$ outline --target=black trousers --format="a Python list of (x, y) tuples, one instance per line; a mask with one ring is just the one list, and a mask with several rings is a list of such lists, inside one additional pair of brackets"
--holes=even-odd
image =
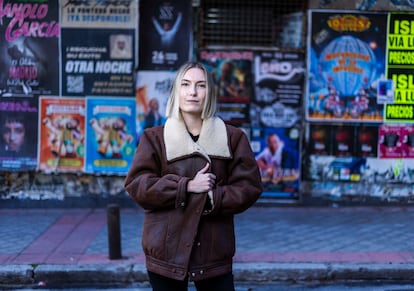
[[(233, 291), (235, 290), (233, 278), (233, 273), (229, 273), (224, 275), (211, 278), (204, 280), (194, 282), (197, 291)], [(152, 272), (148, 271), (149, 280), (152, 287), (153, 291), (188, 291), (188, 277), (183, 281), (176, 280), (172, 279), (156, 274)]]

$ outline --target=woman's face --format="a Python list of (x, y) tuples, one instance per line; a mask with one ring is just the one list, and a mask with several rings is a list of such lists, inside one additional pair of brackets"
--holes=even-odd
[(205, 76), (204, 71), (198, 68), (190, 68), (184, 75), (179, 86), (179, 107), (183, 115), (184, 114), (194, 114), (201, 115), (203, 109), (206, 96), (206, 80)]
[(25, 129), (23, 124), (19, 122), (15, 121), (10, 121), (5, 123), (3, 127), (2, 134), (3, 139), (9, 151), (19, 151), (24, 141), (25, 133)]

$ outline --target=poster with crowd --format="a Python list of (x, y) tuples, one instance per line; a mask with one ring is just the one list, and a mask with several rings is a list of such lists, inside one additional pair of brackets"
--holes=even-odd
[(251, 146), (258, 164), (264, 189), (262, 196), (265, 197), (291, 198), (297, 198), (299, 191), (300, 172), (299, 163), (300, 157), (299, 155), (300, 151), (299, 147), (300, 133), (299, 127), (284, 128), (260, 127), (253, 127), (251, 130)]
[(218, 114), (225, 121), (236, 126), (250, 125), (250, 103), (254, 94), (253, 82), (254, 84), (253, 71), (254, 52), (245, 50), (231, 50), (209, 49), (203, 49), (199, 51), (199, 60), (204, 63), (207, 68), (212, 74), (217, 93), (218, 109)]
[(17, 2), (15, 1), (0, 2), (0, 96), (26, 96), (53, 95), (59, 93), (59, 47), (58, 41), (60, 36), (59, 13), (58, 1), (43, 1), (29, 0)]
[(134, 98), (121, 98), (117, 97), (113, 98), (91, 97), (87, 97), (86, 100), (86, 159), (85, 163), (86, 172), (91, 173), (116, 174), (125, 175), (130, 167), (136, 146), (136, 106)]
[(164, 125), (166, 118), (166, 108), (171, 88), (175, 75), (175, 71), (139, 71), (136, 75), (136, 109), (137, 137), (139, 138), (145, 129), (153, 126)]
[(250, 103), (250, 122), (252, 126), (273, 127), (291, 127), (301, 122), (302, 114), (302, 102), (304, 90), (305, 62), (305, 57), (303, 53), (292, 51), (256, 51), (254, 59), (254, 86), (255, 92), (254, 97)]
[(378, 82), (385, 79), (385, 61), (387, 42), (387, 14), (352, 11), (309, 10), (308, 52), (308, 72), (309, 76), (306, 99), (307, 103), (306, 114), (308, 121), (368, 122), (383, 122), (384, 104), (379, 103), (377, 99)]
[(140, 70), (174, 70), (178, 69), (180, 65), (191, 58), (192, 52), (192, 1), (188, 0), (165, 1), (163, 0), (140, 0), (139, 16), (139, 63), (138, 65)]
[(79, 1), (63, 0), (61, 7), (62, 20), (61, 35), (62, 83), (62, 96), (128, 96), (133, 97), (135, 93), (134, 80), (134, 72), (136, 65), (136, 55), (137, 41), (136, 36), (138, 8), (137, 0), (127, 0), (118, 5), (110, 1), (93, 0), (89, 1)]
[(39, 116), (39, 141), (38, 170), (46, 173), (65, 172), (82, 172), (84, 168), (85, 140), (85, 102), (84, 98), (67, 98), (47, 97), (41, 96), (39, 102), (40, 111)]
[(22, 171), (35, 169), (37, 164), (37, 126), (36, 121), (38, 117), (38, 99), (31, 97), (9, 97), (7, 98), (0, 98), (0, 125), (1, 129), (0, 148), (0, 170), (9, 171)]

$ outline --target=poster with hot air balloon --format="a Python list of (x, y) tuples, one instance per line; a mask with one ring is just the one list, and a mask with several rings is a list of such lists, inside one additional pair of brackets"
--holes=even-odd
[(306, 115), (308, 121), (368, 122), (383, 122), (384, 105), (377, 100), (377, 85), (379, 81), (385, 79), (385, 65), (387, 25), (387, 13), (378, 12), (374, 13), (353, 11), (309, 10), (308, 55), (308, 74), (306, 99), (307, 105)]

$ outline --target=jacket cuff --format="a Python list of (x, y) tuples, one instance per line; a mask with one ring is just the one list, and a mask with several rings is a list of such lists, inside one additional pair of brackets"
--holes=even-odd
[(186, 206), (187, 202), (187, 185), (190, 180), (190, 178), (186, 177), (182, 177), (178, 182), (176, 202), (175, 203), (175, 208), (183, 208)]

